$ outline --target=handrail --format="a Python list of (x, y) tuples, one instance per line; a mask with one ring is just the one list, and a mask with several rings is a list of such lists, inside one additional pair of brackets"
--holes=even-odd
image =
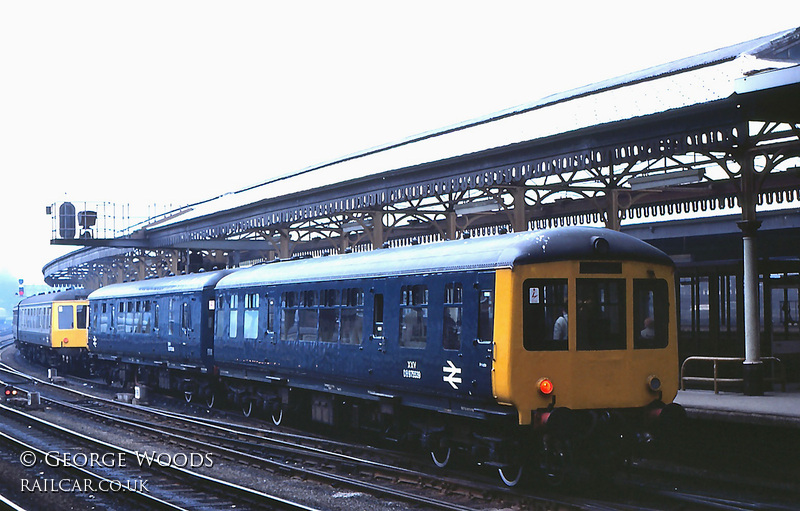
[[(684, 360), (681, 366), (681, 390), (686, 390), (686, 381), (705, 382), (713, 382), (715, 395), (719, 393), (719, 383), (743, 383), (743, 378), (719, 378), (719, 363), (730, 362), (744, 363), (745, 359), (740, 357), (720, 357), (698, 356), (690, 356)], [(761, 357), (761, 362), (771, 362), (771, 376), (763, 378), (767, 381), (774, 383), (781, 383), (782, 391), (786, 392), (786, 372), (785, 367), (780, 359), (776, 357)], [(690, 376), (686, 376), (686, 366), (689, 361), (693, 362), (704, 361), (713, 363), (713, 377)]]

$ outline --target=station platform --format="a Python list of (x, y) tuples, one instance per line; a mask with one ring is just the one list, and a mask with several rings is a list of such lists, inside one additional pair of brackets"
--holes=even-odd
[(739, 423), (800, 428), (800, 386), (792, 385), (787, 387), (787, 391), (767, 391), (761, 396), (746, 396), (740, 393), (732, 392), (721, 392), (717, 395), (711, 390), (680, 390), (674, 401), (684, 407), (689, 418), (707, 419)]

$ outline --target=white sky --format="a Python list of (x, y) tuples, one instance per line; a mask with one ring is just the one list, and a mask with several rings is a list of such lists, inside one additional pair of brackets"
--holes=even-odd
[(538, 99), (542, 96), (799, 26), (800, 6), (796, 0), (735, 4), (725, 1), (560, 1), (337, 1), (302, 2), (236, 1), (57, 1), (0, 2), (0, 167), (4, 179), (0, 191), (0, 271), (31, 284), (42, 283), (41, 268), (52, 259), (73, 249), (49, 246), (51, 225), (44, 206), (60, 201), (105, 201), (142, 207), (185, 204), (235, 190), (308, 165)]

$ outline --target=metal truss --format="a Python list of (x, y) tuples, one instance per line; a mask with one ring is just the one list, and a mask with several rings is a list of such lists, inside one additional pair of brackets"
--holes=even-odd
[(45, 268), (50, 283), (78, 283), (93, 287), (122, 279), (136, 279), (195, 269), (253, 264), (271, 259), (351, 251), (565, 225), (603, 225), (618, 230), (622, 224), (715, 214), (778, 206), (800, 202), (800, 112), (796, 102), (798, 86), (777, 93), (770, 91), (598, 126), (352, 180), (293, 196), (267, 200), (163, 228), (153, 222), (140, 234), (112, 240), (80, 240), (85, 245), (118, 247), (117, 252), (70, 255)]

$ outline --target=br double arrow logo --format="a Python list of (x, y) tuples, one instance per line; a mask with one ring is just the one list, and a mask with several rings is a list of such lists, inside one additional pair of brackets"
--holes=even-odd
[(455, 376), (461, 374), (462, 370), (461, 368), (455, 366), (452, 361), (448, 360), (447, 363), (448, 365), (443, 367), (444, 373), (447, 373), (443, 376), (443, 380), (451, 385), (453, 389), (458, 389), (458, 384), (462, 382), (461, 376)]

